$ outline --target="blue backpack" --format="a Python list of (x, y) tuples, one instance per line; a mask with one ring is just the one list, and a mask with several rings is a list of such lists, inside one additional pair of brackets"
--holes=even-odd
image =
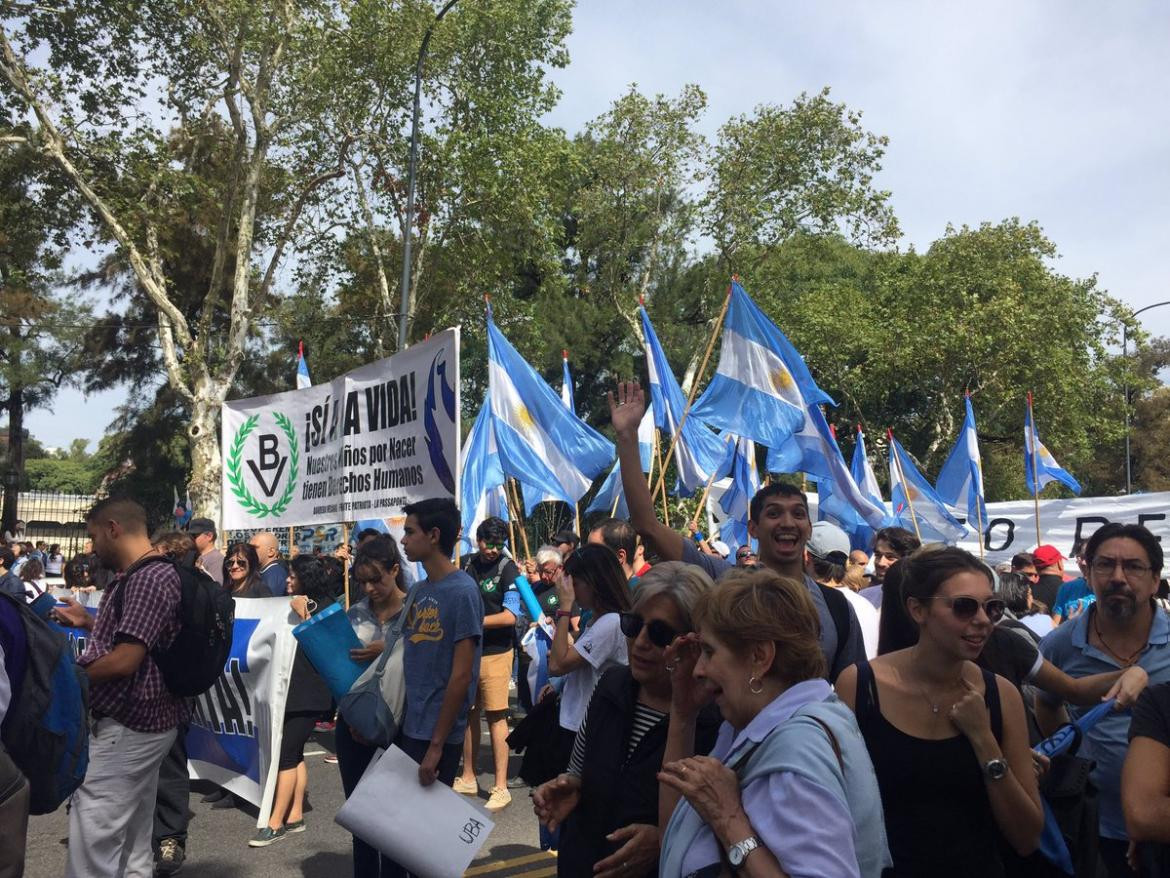
[(28, 780), (30, 793), (30, 813), (37, 815), (51, 813), (81, 785), (88, 765), (89, 743), (88, 708), (88, 679), (83, 668), (76, 664), (68, 637), (54, 630), (21, 600), (5, 593), (0, 593), (0, 643), (3, 647), (5, 668), (11, 684), (12, 699), (0, 730), (0, 738), (12, 759)]

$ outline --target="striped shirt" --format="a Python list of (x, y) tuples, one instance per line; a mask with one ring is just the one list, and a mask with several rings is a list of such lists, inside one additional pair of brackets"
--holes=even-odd
[[(626, 759), (630, 756), (648, 732), (661, 722), (667, 718), (668, 714), (637, 702), (626, 750)], [(585, 754), (587, 747), (587, 716), (577, 731), (567, 773), (577, 777), (581, 777), (584, 765)]]

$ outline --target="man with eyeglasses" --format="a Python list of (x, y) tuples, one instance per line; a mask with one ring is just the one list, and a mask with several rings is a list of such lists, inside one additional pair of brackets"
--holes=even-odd
[(758, 566), (758, 558), (749, 545), (744, 545), (737, 548), (735, 555), (735, 566), (742, 568), (750, 568)]
[(479, 586), (484, 612), (482, 646), (478, 692), (469, 714), (463, 753), (463, 771), (453, 784), (454, 791), (467, 795), (478, 795), (476, 769), (481, 735), (480, 714), (485, 714), (492, 748), (494, 779), (485, 807), (490, 811), (499, 811), (512, 802), (507, 783), (508, 748), (507, 743), (507, 713), (509, 705), (509, 684), (512, 678), (514, 629), (521, 610), (521, 600), (514, 584), (520, 573), (515, 562), (503, 553), (508, 535), (508, 526), (501, 518), (491, 517), (484, 520), (476, 530), (478, 551), (464, 559), (463, 568)]
[(194, 541), (199, 554), (196, 562), (197, 566), (205, 572), (220, 585), (223, 586), (223, 570), (224, 556), (216, 547), (217, 534), (215, 523), (209, 518), (193, 518), (189, 524), (188, 531)]
[[(1087, 610), (1049, 633), (1039, 646), (1044, 657), (1067, 674), (1077, 678), (1138, 665), (1146, 671), (1150, 683), (1170, 682), (1170, 619), (1153, 604), (1163, 565), (1163, 551), (1155, 535), (1140, 525), (1111, 523), (1101, 527), (1089, 539), (1085, 551), (1089, 583), (1097, 600)], [(1099, 791), (1100, 853), (1111, 878), (1136, 875), (1126, 863), (1128, 839), (1120, 801), (1121, 770), (1128, 744), (1129, 716), (1114, 712), (1103, 718), (1088, 732), (1078, 755), (1097, 761), (1092, 778)], [(1059, 725), (1058, 702), (1041, 692), (1036, 701), (1036, 718), (1044, 734), (1051, 734)], [(1069, 708), (1074, 717), (1084, 709)]]

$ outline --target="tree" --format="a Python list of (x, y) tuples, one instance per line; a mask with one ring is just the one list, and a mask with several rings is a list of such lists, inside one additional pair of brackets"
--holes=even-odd
[[(220, 473), (217, 421), (220, 406), (233, 389), (258, 319), (272, 310), (279, 270), (293, 252), (301, 262), (332, 245), (345, 218), (345, 180), (355, 166), (378, 169), (388, 191), (397, 186), (387, 158), (369, 149), (380, 137), (387, 155), (401, 153), (401, 129), (415, 39), (433, 12), (427, 3), (388, 4), (220, 0), (210, 3), (121, 0), (102, 4), (66, 3), (52, 8), (6, 1), (0, 40), (0, 77), (6, 108), (30, 121), (20, 133), (0, 132), (6, 138), (22, 138), (47, 155), (85, 201), (101, 230), (129, 266), (144, 301), (138, 312), (155, 322), (166, 381), (186, 409), (192, 499), (203, 513), (218, 517)], [(510, 102), (530, 112), (532, 89), (552, 94), (543, 82), (543, 63), (555, 61), (568, 23), (562, 0), (530, 4), (510, 0), (470, 14), (453, 14), (443, 27), (468, 37), (445, 48), (437, 38), (434, 82), (442, 82), (452, 99), (435, 110), (452, 134), (454, 157), (482, 157), (477, 121), (489, 106), (506, 115)], [(187, 254), (167, 250), (165, 243), (184, 222), (202, 235), (206, 278), (183, 277), (178, 270)], [(441, 184), (425, 201), (419, 224), (439, 212)], [(474, 236), (479, 217), (468, 210), (466, 224), (454, 227)], [(514, 131), (506, 125), (486, 132), (499, 143)], [(475, 205), (483, 191), (460, 189), (460, 197)], [(199, 288), (182, 288), (183, 281), (200, 280)], [(541, 35), (536, 58), (526, 54)], [(502, 193), (483, 208), (498, 207)]]

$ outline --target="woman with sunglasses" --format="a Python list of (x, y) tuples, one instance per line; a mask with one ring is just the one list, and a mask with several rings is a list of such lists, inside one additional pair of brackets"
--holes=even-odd
[(272, 597), (271, 592), (259, 576), (259, 560), (257, 550), (246, 542), (236, 542), (229, 547), (223, 563), (223, 583), (232, 593), (233, 597), (244, 598), (265, 598)]
[[(288, 834), (305, 831), (303, 809), (308, 777), (304, 757), (304, 748), (319, 716), (332, 709), (332, 697), (327, 685), (302, 650), (298, 648), (292, 666), (286, 700), (276, 786), (268, 825), (260, 829), (249, 841), (250, 847), (264, 847), (282, 839)], [(339, 590), (334, 569), (315, 556), (299, 555), (291, 561), (286, 585), (293, 614), (298, 621), (306, 620), (332, 605)]]
[[(714, 586), (700, 567), (668, 561), (654, 567), (640, 578), (632, 610), (619, 615), (621, 633), (626, 637), (629, 665), (609, 669), (598, 682), (576, 737), (567, 771), (534, 792), (534, 810), (550, 831), (563, 824), (558, 855), (558, 876), (655, 876), (659, 849), (657, 769), (661, 766), (667, 739), (671, 698), (671, 673), (665, 659), (665, 649), (679, 636), (692, 630), (691, 613), (698, 600)], [(702, 754), (711, 750), (721, 717), (712, 705), (696, 718), (696, 742)]]
[(940, 875), (992, 878), (1006, 874), (999, 844), (1004, 841), (1020, 856), (1030, 855), (1037, 847), (1044, 820), (1031, 755), (1022, 697), (1012, 684), (975, 664), (1004, 610), (1004, 601), (994, 595), (991, 570), (968, 552), (950, 547), (924, 549), (901, 561), (901, 589), (906, 612), (919, 631), (915, 644), (845, 670), (837, 680), (838, 695), (854, 710), (878, 777), (894, 871), (901, 878), (923, 878)]

